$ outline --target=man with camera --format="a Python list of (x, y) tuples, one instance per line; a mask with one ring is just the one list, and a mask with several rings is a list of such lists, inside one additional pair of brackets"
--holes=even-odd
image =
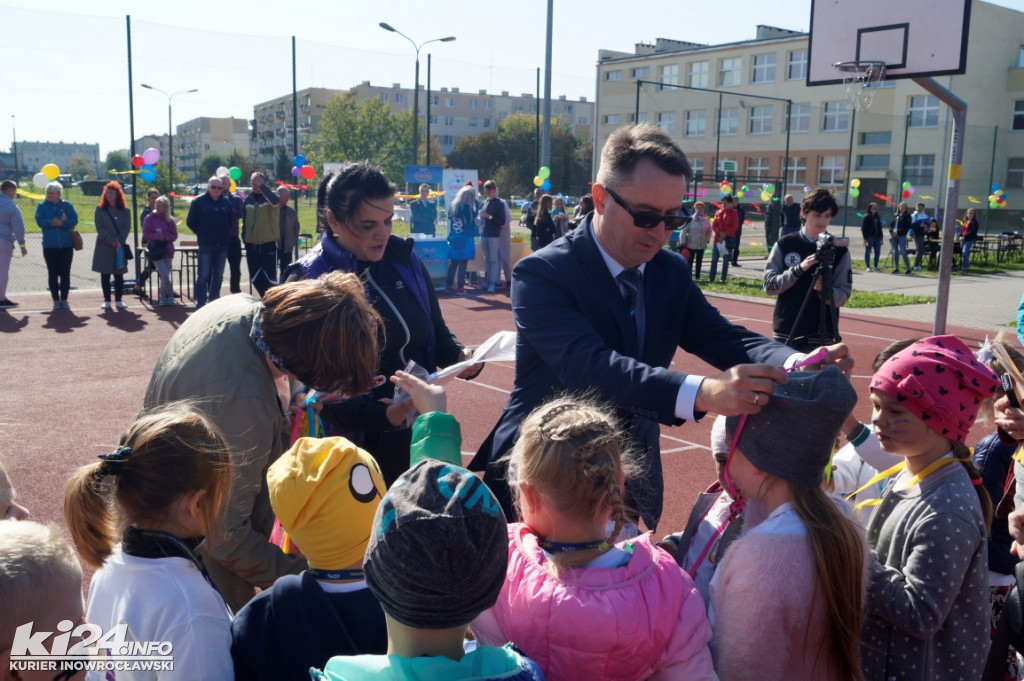
[(839, 342), (841, 338), (838, 331), (838, 309), (848, 301), (852, 291), (852, 265), (847, 240), (834, 237), (826, 232), (831, 219), (839, 212), (838, 204), (828, 190), (820, 188), (804, 196), (800, 213), (802, 225), (800, 231), (782, 236), (771, 250), (763, 275), (763, 291), (777, 297), (773, 318), (773, 338), (801, 352), (810, 352), (820, 346)]

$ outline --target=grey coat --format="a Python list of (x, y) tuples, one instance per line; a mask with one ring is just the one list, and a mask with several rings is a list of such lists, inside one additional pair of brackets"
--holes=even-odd
[(96, 206), (94, 218), (97, 234), (92, 264), (92, 271), (103, 274), (124, 274), (127, 270), (127, 264), (120, 269), (116, 268), (116, 245), (124, 248), (131, 229), (131, 213), (127, 208), (119, 209), (113, 207), (106, 209)]
[(281, 205), (280, 216), (280, 234), (278, 242), (278, 252), (292, 252), (295, 248), (298, 238), (300, 225), (299, 224), (297, 212), (294, 208), (288, 205)]

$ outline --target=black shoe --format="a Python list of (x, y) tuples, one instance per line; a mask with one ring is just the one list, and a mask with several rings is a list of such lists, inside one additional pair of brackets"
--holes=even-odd
[(731, 266), (736, 267), (740, 267), (741, 265), (741, 264), (737, 262), (733, 262), (732, 261)]
[(909, 268), (907, 268), (904, 274), (911, 275), (913, 274), (911, 269)]
[(19, 304), (8, 299), (3, 299), (5, 300), (0, 301), (0, 309), (4, 309), (17, 307)]

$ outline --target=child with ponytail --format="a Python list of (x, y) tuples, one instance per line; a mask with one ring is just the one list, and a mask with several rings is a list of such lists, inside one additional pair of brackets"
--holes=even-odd
[(701, 598), (690, 579), (667, 552), (653, 544), (648, 533), (635, 539), (618, 541), (626, 518), (624, 495), (624, 435), (608, 410), (580, 399), (560, 398), (541, 406), (526, 419), (509, 461), (509, 482), (524, 522), (509, 524), (508, 571), (496, 605), (476, 618), (472, 627), (481, 643), (498, 646), (511, 641), (539, 665), (548, 679), (685, 679), (697, 681), (714, 678), (708, 643), (711, 634)]
[(779, 384), (758, 414), (726, 419), (726, 429), (732, 449), (725, 469), (729, 492), (766, 506), (767, 518), (751, 528), (731, 546), (711, 582), (711, 619), (715, 632), (715, 667), (722, 681), (756, 678), (760, 681), (861, 681), (859, 652), (862, 593), (867, 552), (860, 528), (827, 494), (821, 486), (837, 434), (856, 401), (856, 393), (837, 367), (817, 372), (791, 372), (787, 384)]
[(871, 379), (872, 422), (884, 451), (905, 457), (905, 464), (885, 490), (868, 526), (868, 539), (873, 551), (866, 598), (862, 653), (864, 678), (939, 681), (980, 678), (986, 661), (989, 610), (986, 539), (993, 507), (965, 442), (982, 401), (994, 395), (999, 382), (991, 370), (975, 359), (968, 347), (955, 336), (934, 336), (917, 342), (888, 359)]
[[(218, 514), (228, 494), (231, 476), (230, 454), (219, 430), (205, 415), (179, 402), (141, 415), (122, 437), (117, 449), (73, 474), (64, 491), (64, 516), (79, 554), (95, 571), (89, 591), (87, 621), (108, 633), (122, 623), (126, 624), (125, 642), (170, 642), (173, 647), (174, 678), (222, 680), (233, 678), (231, 648), (231, 614), (207, 574), (198, 553), (198, 545), (216, 529)], [(157, 671), (116, 671), (117, 679), (158, 679), (163, 675)]]

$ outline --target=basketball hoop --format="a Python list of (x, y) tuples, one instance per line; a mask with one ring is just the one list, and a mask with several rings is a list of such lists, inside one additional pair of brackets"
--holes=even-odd
[(834, 63), (834, 68), (841, 73), (846, 91), (846, 97), (851, 108), (861, 111), (869, 109), (873, 101), (876, 86), (885, 78), (886, 66), (885, 62), (877, 61), (846, 61)]

